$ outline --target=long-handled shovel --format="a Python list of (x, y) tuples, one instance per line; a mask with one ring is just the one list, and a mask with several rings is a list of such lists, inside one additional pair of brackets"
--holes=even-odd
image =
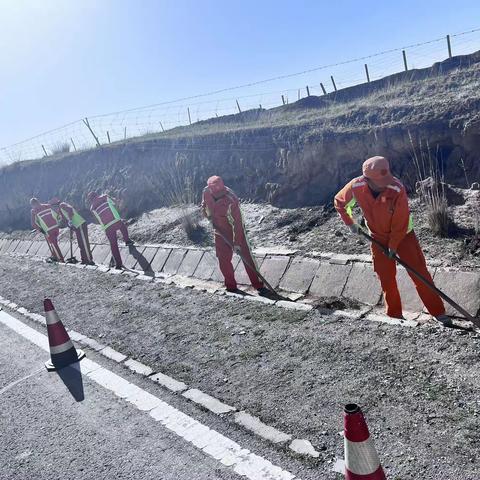
[(258, 270), (255, 266), (251, 265), (242, 255), (240, 252), (236, 251), (234, 246), (232, 242), (228, 239), (216, 225), (212, 222), (213, 228), (214, 226), (215, 231), (225, 242), (228, 245), (238, 254), (246, 266), (255, 272), (257, 276), (261, 279), (264, 284), (275, 296), (279, 298), (284, 298), (280, 295), (276, 291), (269, 283), (265, 278)]
[[(459, 305), (452, 299), (435, 286), (435, 285), (426, 278), (403, 261), (396, 254), (392, 257), (396, 262), (402, 266), (408, 271), (414, 275), (422, 281), (426, 285), (448, 303), (456, 310), (464, 316), (466, 320), (470, 321), (478, 327), (480, 327), (480, 319), (478, 319), (469, 314), (464, 308)], [(389, 249), (380, 242), (367, 233), (362, 229), (359, 230), (361, 236), (362, 235), (370, 241), (378, 246), (382, 249), (384, 253), (388, 255)]]

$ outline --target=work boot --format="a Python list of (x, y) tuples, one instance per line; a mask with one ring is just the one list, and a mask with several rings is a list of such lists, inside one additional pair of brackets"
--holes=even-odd
[(134, 241), (130, 239), (124, 243), (126, 244), (124, 245), (128, 246), (132, 246), (134, 245)]
[(263, 296), (269, 296), (271, 293), (269, 289), (264, 286), (257, 289), (258, 295)]
[(236, 287), (234, 288), (228, 288), (227, 286), (226, 290), (227, 292), (234, 293), (242, 293), (242, 291)]
[(453, 325), (453, 323), (451, 319), (448, 315), (444, 314), (437, 316), (434, 318), (441, 323), (445, 327), (452, 327)]

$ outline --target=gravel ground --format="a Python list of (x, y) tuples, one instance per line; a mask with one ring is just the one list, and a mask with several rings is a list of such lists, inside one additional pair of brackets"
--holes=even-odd
[(458, 480), (475, 480), (479, 478), (478, 443), (480, 439), (479, 358), (480, 336), (451, 330), (443, 331), (428, 326), (411, 329), (323, 315), (316, 311), (308, 312), (291, 311), (252, 302), (158, 284), (146, 284), (128, 277), (100, 273), (2, 256), (0, 260), (0, 294), (33, 311), (40, 312), (42, 299), (50, 295), (66, 325), (239, 408), (258, 416), (265, 422), (297, 437), (309, 439), (321, 454), (317, 461), (319, 472), (330, 471), (333, 456), (343, 456), (342, 440), (338, 433), (342, 428), (342, 408), (345, 403), (357, 402), (363, 407), (389, 479)]

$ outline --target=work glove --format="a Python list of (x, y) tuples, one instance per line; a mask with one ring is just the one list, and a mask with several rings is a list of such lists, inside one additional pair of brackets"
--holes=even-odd
[(388, 258), (393, 259), (394, 259), (397, 254), (396, 251), (390, 248), (388, 248), (387, 250), (386, 248), (385, 254)]
[(350, 225), (347, 226), (352, 234), (354, 234), (359, 235), (361, 231), (361, 227), (358, 223), (354, 223)]
[(70, 229), (74, 228), (73, 227), (73, 223), (70, 221), (68, 221), (67, 224)]

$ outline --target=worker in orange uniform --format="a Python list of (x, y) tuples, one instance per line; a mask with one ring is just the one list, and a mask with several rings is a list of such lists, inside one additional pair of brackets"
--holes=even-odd
[(61, 202), (57, 197), (53, 197), (49, 202), (53, 209), (61, 218), (66, 223), (70, 230), (76, 234), (77, 242), (79, 247), (81, 258), (81, 263), (85, 265), (94, 265), (91, 249), (88, 236), (88, 229), (86, 220), (83, 218), (73, 206), (65, 202)]
[(51, 261), (64, 262), (64, 258), (58, 244), (59, 230), (59, 222), (60, 220), (58, 216), (52, 209), (50, 204), (41, 204), (37, 198), (33, 198), (30, 200), (31, 210), (31, 224), (34, 229), (40, 232), (44, 235), (51, 252)]
[[(368, 228), (374, 238), (388, 248), (388, 255), (378, 246), (372, 243), (371, 247), (374, 269), (378, 276), (382, 287), (387, 315), (396, 318), (403, 318), (401, 300), (396, 280), (396, 263), (394, 259), (395, 254), (407, 264), (433, 283), (423, 253), (413, 229), (413, 222), (409, 211), (408, 200), (405, 188), (401, 182), (391, 174), (388, 160), (381, 156), (374, 156), (363, 162), (363, 175), (352, 180), (335, 196), (334, 204), (343, 221), (355, 235), (363, 228), (353, 220), (352, 208), (356, 203), (361, 208)], [(445, 308), (441, 298), (414, 275), (408, 272), (422, 301), (430, 314), (445, 326), (452, 326), (451, 320), (445, 313)]]
[(109, 241), (111, 249), (112, 255), (115, 261), (115, 268), (120, 269), (124, 268), (118, 245), (117, 235), (117, 231), (120, 231), (127, 247), (135, 243), (129, 237), (128, 231), (126, 226), (121, 218), (113, 199), (106, 194), (99, 195), (95, 192), (88, 192), (87, 199), (90, 204), (90, 210), (98, 222), (102, 227)]
[(203, 191), (202, 206), (203, 215), (211, 221), (214, 228), (216, 253), (219, 263), (219, 267), (224, 277), (226, 290), (232, 292), (238, 291), (232, 263), (233, 252), (232, 244), (241, 257), (252, 285), (262, 295), (267, 295), (268, 291), (257, 274), (256, 263), (251, 253), (245, 231), (238, 198), (232, 190), (224, 185), (222, 178), (218, 176), (212, 176), (207, 180), (207, 185)]

